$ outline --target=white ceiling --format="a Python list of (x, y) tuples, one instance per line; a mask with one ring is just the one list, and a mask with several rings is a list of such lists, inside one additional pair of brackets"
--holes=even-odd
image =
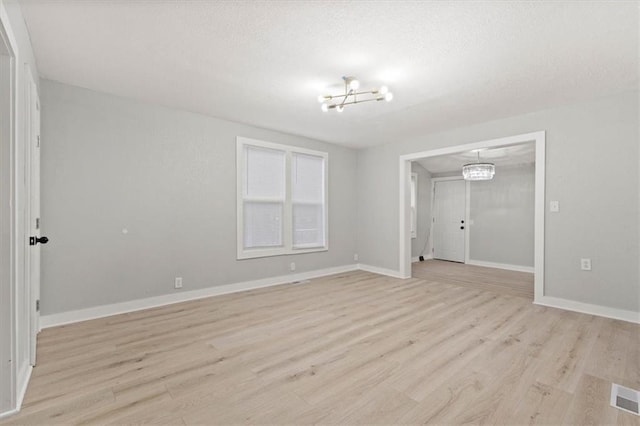
[[(535, 143), (522, 144), (489, 149), (484, 149), (479, 151), (480, 161), (494, 163), (496, 168), (505, 167), (518, 166), (535, 163)], [(415, 161), (431, 173), (440, 173), (457, 172), (461, 173), (462, 166), (469, 163), (473, 163), (478, 161), (478, 151), (474, 150), (457, 154), (424, 158)]]
[[(538, 2), (386, 1), (229, 1), (112, 0), (108, 1), (23, 0), (22, 7), (42, 77), (82, 87), (359, 148), (401, 140), (444, 129), (603, 96), (638, 88), (638, 2), (542, 1)], [(316, 97), (341, 83), (342, 75), (356, 75), (365, 86), (386, 83), (395, 94), (394, 101), (357, 105), (340, 113), (321, 113)]]

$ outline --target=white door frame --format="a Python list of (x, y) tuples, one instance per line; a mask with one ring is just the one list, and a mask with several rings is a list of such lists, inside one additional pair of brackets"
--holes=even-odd
[[(9, 77), (9, 97), (3, 100), (9, 104), (0, 106), (0, 114), (7, 114), (11, 119), (4, 121), (8, 126), (0, 129), (0, 203), (0, 231), (7, 239), (0, 238), (0, 349), (0, 361), (5, 365), (10, 365), (7, 378), (0, 374), (0, 399), (0, 415), (13, 413), (18, 403), (16, 390), (17, 384), (16, 358), (17, 354), (16, 343), (17, 326), (16, 321), (17, 290), (16, 285), (16, 220), (16, 195), (15, 191), (17, 111), (16, 107), (17, 67), (17, 45), (10, 29), (8, 17), (4, 6), (0, 1), (0, 48), (2, 56), (9, 58), (10, 63), (8, 73), (3, 78)], [(8, 400), (10, 406), (4, 406), (4, 401)], [(4, 359), (8, 355), (10, 359)]]
[[(466, 180), (465, 185), (465, 244), (464, 261), (465, 265), (469, 260), (469, 250), (470, 244), (469, 240), (470, 236), (469, 224), (470, 218), (470, 182)], [(430, 235), (433, 235), (434, 229), (434, 214), (433, 214), (435, 203), (435, 184), (438, 182), (456, 180), (463, 180), (463, 176), (455, 176), (451, 177), (446, 177), (432, 178), (431, 189), (431, 212)], [(433, 256), (434, 252), (433, 241), (432, 237), (429, 242), (429, 253)]]
[(406, 154), (399, 156), (399, 276), (405, 278), (411, 278), (411, 253), (409, 200), (408, 196), (410, 183), (411, 161), (422, 158), (461, 153), (473, 150), (535, 142), (535, 190), (534, 253), (534, 303), (538, 303), (544, 295), (544, 237), (545, 189), (545, 155), (546, 135), (544, 131), (523, 134), (431, 150)]
[[(29, 236), (39, 237), (41, 232), (39, 224), (40, 218), (40, 172), (39, 168), (40, 164), (39, 156), (40, 114), (39, 97), (36, 84), (30, 66), (25, 63), (25, 168), (25, 229)], [(40, 293), (40, 257), (38, 245), (32, 246), (25, 244), (25, 269), (24, 276), (28, 301), (29, 335), (29, 362), (33, 367), (36, 363), (36, 341), (39, 330), (39, 312), (36, 308)], [(38, 269), (38, 273), (34, 275), (34, 266)], [(34, 185), (37, 185), (37, 190), (34, 195)], [(36, 219), (38, 223), (37, 230), (36, 227)], [(37, 212), (32, 211), (35, 207)]]

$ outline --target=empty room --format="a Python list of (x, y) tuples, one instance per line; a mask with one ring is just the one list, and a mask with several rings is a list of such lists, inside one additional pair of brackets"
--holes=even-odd
[(633, 1), (115, 0), (0, 0), (0, 425), (101, 424), (448, 424), (640, 425), (640, 2)]

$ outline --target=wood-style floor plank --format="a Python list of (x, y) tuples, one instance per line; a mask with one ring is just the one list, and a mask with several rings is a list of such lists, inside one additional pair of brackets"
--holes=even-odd
[(209, 298), (43, 330), (38, 339), (38, 361), (21, 412), (0, 424), (400, 424), (432, 423), (437, 424), (640, 424), (640, 418), (608, 406), (611, 381), (633, 388), (640, 385), (640, 329), (638, 325), (532, 305), (533, 279), (531, 274), (434, 261), (414, 264), (414, 279), (400, 280), (360, 271), (313, 279), (309, 284), (285, 285)]

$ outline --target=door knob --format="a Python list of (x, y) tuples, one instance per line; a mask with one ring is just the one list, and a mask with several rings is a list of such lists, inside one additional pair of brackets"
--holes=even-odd
[(461, 226), (460, 229), (463, 230), (464, 230), (464, 226)]
[(41, 244), (45, 244), (49, 241), (48, 237), (37, 237), (33, 236), (29, 238), (29, 245), (32, 246), (33, 246), (39, 243)]

